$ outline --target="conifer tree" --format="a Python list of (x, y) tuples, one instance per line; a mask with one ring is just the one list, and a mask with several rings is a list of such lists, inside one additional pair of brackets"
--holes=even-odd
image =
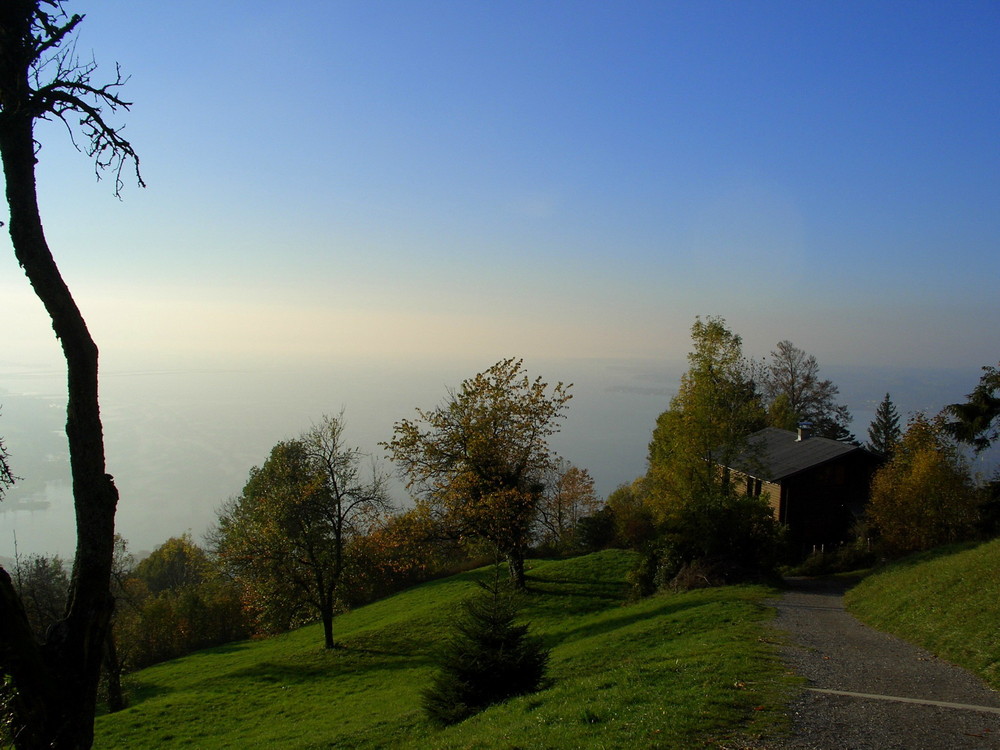
[(518, 612), (517, 597), (510, 584), (505, 585), (501, 582), (498, 569), (493, 581), (483, 584), (483, 593), (464, 602), (461, 615), (455, 620), (453, 633), (446, 641), (439, 655), (440, 671), (423, 695), (423, 707), (429, 718), (436, 723), (443, 725), (456, 723), (490, 706), (513, 697), (538, 690), (545, 675), (549, 654), (538, 639), (528, 636), (528, 624), (514, 625)]
[(885, 397), (880, 403), (876, 411), (875, 416), (868, 430), (869, 441), (868, 448), (872, 451), (886, 458), (892, 458), (901, 435), (898, 412), (890, 397), (890, 393), (886, 393)]
[(956, 439), (973, 446), (977, 453), (990, 447), (1000, 435), (1000, 365), (997, 367), (988, 366), (983, 368), (983, 373), (979, 383), (967, 397), (967, 401), (947, 406), (944, 412), (957, 420), (949, 424), (948, 428)]

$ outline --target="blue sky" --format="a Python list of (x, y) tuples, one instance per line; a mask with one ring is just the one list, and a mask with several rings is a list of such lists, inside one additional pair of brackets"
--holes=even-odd
[[(39, 188), (49, 241), (101, 347), (105, 372), (348, 365), (391, 360), (402, 382), (415, 364), (460, 361), (480, 369), (503, 357), (621, 360), (660, 358), (682, 363), (695, 315), (722, 315), (758, 357), (788, 338), (830, 367), (945, 367), (967, 371), (970, 390), (982, 365), (997, 362), (1000, 339), (1000, 5), (994, 2), (313, 2), (80, 0), (66, 7), (86, 14), (76, 49), (109, 76), (117, 60), (131, 77), (123, 94), (135, 105), (121, 120), (140, 155), (147, 189), (129, 186), (119, 202), (54, 123), (40, 128)], [(0, 256), (0, 294), (6, 320), (17, 320), (2, 354), (7, 373), (55, 372), (60, 360), (46, 320), (9, 251)], [(448, 385), (476, 371), (454, 367)], [(264, 447), (287, 435), (262, 435)]]
[[(115, 298), (114, 311), (94, 308), (94, 325), (110, 340), (119, 336), (121, 306), (137, 302), (137, 320), (199, 356), (217, 345), (250, 356), (262, 342), (292, 354), (329, 347), (347, 354), (562, 353), (568, 356), (682, 356), (694, 315), (719, 314), (763, 349), (783, 337), (842, 362), (919, 363), (934, 356), (988, 362), (995, 359), (1000, 189), (1000, 7), (993, 3), (629, 3), (303, 2), (140, 3), (107, 1), (86, 8), (78, 49), (109, 71), (117, 60), (132, 77), (125, 92), (136, 106), (122, 118), (142, 158), (147, 190), (130, 188), (118, 204), (54, 127), (43, 129), (40, 180), (50, 239), (81, 301)], [(303, 342), (327, 330), (326, 343), (281, 343), (297, 327)], [(179, 306), (172, 322), (157, 316), (165, 303)]]

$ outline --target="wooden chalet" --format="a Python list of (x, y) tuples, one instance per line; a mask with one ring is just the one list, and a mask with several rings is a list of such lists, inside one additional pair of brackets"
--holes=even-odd
[(808, 425), (803, 425), (797, 432), (775, 428), (765, 428), (750, 436), (745, 450), (727, 463), (732, 482), (745, 483), (747, 493), (754, 496), (767, 494), (777, 520), (788, 527), (790, 550), (793, 554), (806, 555), (814, 549), (834, 546), (846, 540), (854, 523), (863, 513), (868, 501), (872, 477), (880, 462), (879, 458), (863, 448), (847, 443), (811, 435)]

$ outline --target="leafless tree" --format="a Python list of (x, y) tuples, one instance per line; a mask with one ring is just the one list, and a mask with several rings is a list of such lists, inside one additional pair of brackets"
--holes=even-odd
[(121, 191), (123, 166), (134, 163), (139, 184), (138, 160), (132, 146), (107, 116), (130, 106), (118, 94), (125, 81), (119, 69), (111, 83), (97, 84), (92, 79), (97, 63), (79, 60), (71, 39), (83, 16), (66, 13), (61, 0), (4, 0), (0, 5), (0, 147), (10, 219), (9, 230), (17, 259), (48, 313), (67, 362), (68, 399), (66, 424), (77, 529), (77, 544), (65, 616), (40, 641), (35, 637), (9, 575), (0, 568), (0, 670), (16, 691), (8, 703), (16, 748), (89, 748), (93, 741), (93, 719), (102, 654), (113, 606), (109, 585), (114, 545), (114, 519), (119, 493), (105, 467), (105, 455), (98, 397), (98, 351), (84, 319), (60, 273), (45, 238), (37, 200), (35, 169), (39, 147), (34, 135), (35, 121), (59, 119), (65, 124), (78, 147), (94, 159), (96, 172), (110, 170), (115, 179), (115, 194)]
[(819, 378), (819, 364), (814, 355), (809, 355), (789, 341), (785, 340), (778, 343), (763, 371), (761, 384), (764, 397), (769, 406), (769, 415), (772, 425), (793, 430), (800, 421), (811, 422), (816, 434), (826, 437), (853, 440), (847, 428), (851, 419), (848, 407), (835, 403), (840, 390), (831, 380)]

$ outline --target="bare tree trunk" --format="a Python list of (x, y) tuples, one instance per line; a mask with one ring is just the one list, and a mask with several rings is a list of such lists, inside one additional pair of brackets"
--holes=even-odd
[(520, 590), (524, 590), (526, 586), (524, 559), (524, 555), (521, 550), (508, 552), (506, 556), (507, 558), (509, 574), (511, 582), (514, 588)]
[(50, 629), (43, 644), (39, 644), (28, 630), (19, 626), (24, 612), (7, 575), (0, 576), (0, 665), (12, 676), (18, 695), (15, 705), (23, 732), (15, 741), (16, 748), (89, 748), (93, 740), (93, 718), (103, 646), (113, 605), (109, 587), (114, 538), (114, 516), (119, 495), (110, 475), (106, 474), (103, 435), (98, 402), (98, 350), (46, 244), (38, 209), (34, 170), (35, 160), (31, 113), (5, 112), (0, 132), (0, 147), (10, 213), (10, 233), (16, 256), (47, 311), (66, 358), (68, 378), (67, 432), (77, 528), (77, 546), (66, 617)]
[(126, 707), (121, 681), (121, 677), (123, 669), (118, 653), (113, 628), (109, 627), (106, 638), (103, 667), (107, 686), (107, 708), (110, 713), (121, 711)]
[(332, 607), (324, 606), (321, 616), (324, 632), (324, 649), (335, 649), (335, 644), (333, 630), (333, 616)]

